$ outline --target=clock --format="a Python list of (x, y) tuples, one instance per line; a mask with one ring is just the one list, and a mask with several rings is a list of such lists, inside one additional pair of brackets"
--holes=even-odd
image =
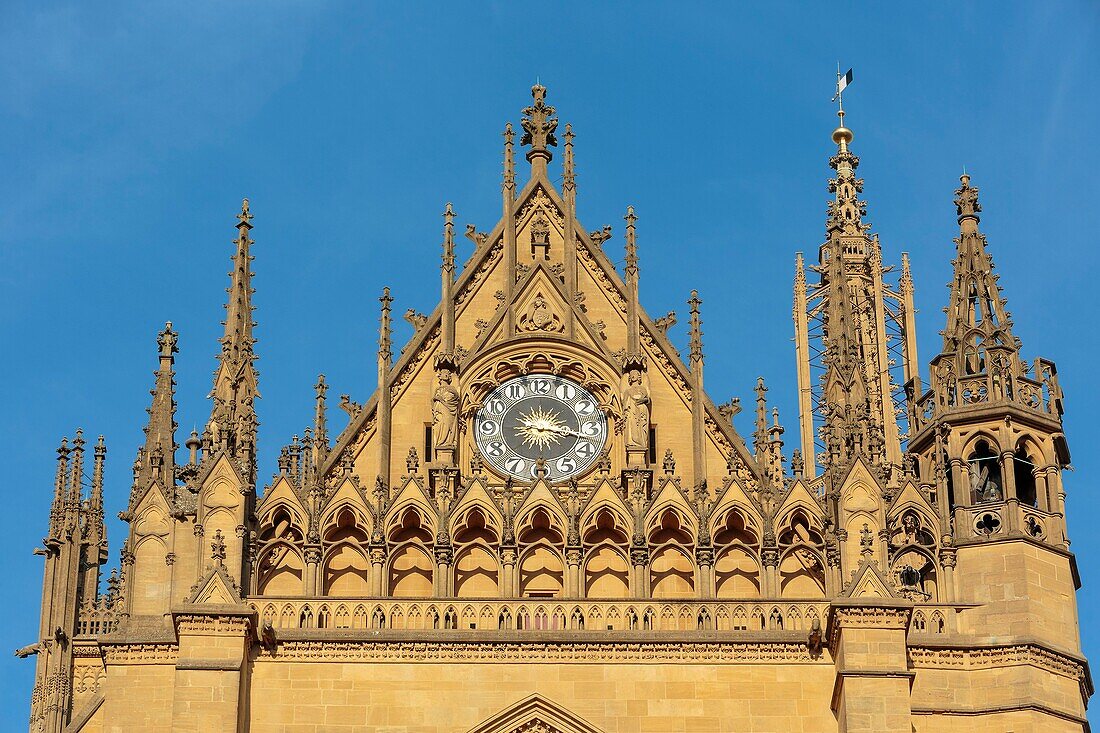
[(484, 401), (475, 418), (476, 441), (480, 452), (497, 471), (515, 478), (527, 480), (535, 478), (540, 459), (549, 481), (562, 481), (582, 473), (592, 466), (603, 450), (608, 437), (607, 418), (594, 396), (582, 386), (565, 378), (549, 375), (529, 375), (510, 379), (497, 386)]

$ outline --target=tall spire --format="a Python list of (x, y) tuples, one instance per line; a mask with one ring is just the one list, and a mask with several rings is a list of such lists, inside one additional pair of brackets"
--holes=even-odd
[[(900, 469), (905, 431), (900, 422), (897, 401), (901, 401), (901, 387), (914, 373), (915, 346), (911, 274), (896, 290), (886, 284), (881, 243), (865, 221), (866, 203), (860, 199), (864, 181), (855, 175), (860, 161), (850, 148), (855, 133), (846, 124), (843, 106), (838, 109), (838, 124), (830, 136), (837, 149), (828, 162), (836, 174), (828, 182), (828, 189), (833, 195), (827, 206), (826, 237), (819, 249), (819, 264), (809, 268), (820, 276), (816, 283), (806, 283), (806, 268), (800, 257), (796, 264), (794, 310), (802, 450), (812, 474), (818, 447), (829, 451), (817, 461), (830, 466), (847, 462), (851, 455), (848, 444), (874, 456), (874, 460)], [(850, 77), (838, 77), (838, 96), (843, 89)]]
[(555, 107), (545, 104), (546, 88), (539, 83), (531, 88), (533, 104), (524, 108), (522, 123), (524, 134), (521, 139), (521, 145), (531, 146), (525, 157), (536, 170), (546, 171), (546, 164), (553, 158), (549, 148), (557, 145), (556, 130), (558, 122)]
[(234, 242), (236, 249), (232, 259), (231, 283), (227, 291), (226, 317), (217, 368), (214, 374), (214, 385), (210, 395), (214, 401), (208, 430), (213, 438), (214, 450), (224, 446), (236, 455), (248, 455), (254, 460), (257, 421), (254, 400), (260, 396), (258, 388), (258, 375), (254, 367), (254, 327), (252, 297), (253, 293), (250, 248), (254, 241), (249, 236), (253, 216), (250, 212), (248, 199), (243, 199), (241, 212), (237, 216), (238, 237)]
[(178, 351), (178, 335), (172, 328), (171, 322), (166, 322), (164, 329), (158, 333), (157, 341), (159, 361), (158, 369), (155, 373), (155, 382), (151, 404), (147, 411), (149, 417), (145, 429), (145, 444), (139, 452), (135, 468), (135, 482), (131, 498), (131, 503), (139, 499), (152, 481), (157, 480), (170, 494), (174, 489), (175, 466), (174, 461), (176, 424), (175, 420), (174, 379), (174, 356)]

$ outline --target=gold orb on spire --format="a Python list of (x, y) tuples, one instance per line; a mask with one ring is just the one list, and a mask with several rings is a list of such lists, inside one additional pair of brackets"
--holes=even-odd
[(853, 131), (844, 125), (844, 110), (838, 111), (839, 125), (832, 133), (832, 139), (835, 144), (845, 146), (851, 143), (854, 137)]

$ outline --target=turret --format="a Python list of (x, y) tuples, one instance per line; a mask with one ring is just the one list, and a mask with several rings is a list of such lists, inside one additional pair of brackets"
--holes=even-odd
[(968, 615), (976, 625), (1011, 618), (1015, 628), (1040, 639), (1076, 639), (1076, 610), (1073, 601), (1076, 572), (1066, 533), (1062, 469), (1069, 465), (1069, 451), (1061, 428), (1062, 396), (1053, 362), (1042, 359), (1026, 364), (983, 235), (979, 229), (981, 206), (969, 176), (964, 174), (954, 200), (959, 226), (942, 351), (930, 363), (930, 390), (919, 395), (919, 379), (911, 386), (910, 421), (915, 428), (909, 449), (918, 457), (921, 482), (930, 489), (957, 556), (957, 598), (961, 601), (988, 601), (991, 587), (1010, 588), (1004, 599), (990, 602)]

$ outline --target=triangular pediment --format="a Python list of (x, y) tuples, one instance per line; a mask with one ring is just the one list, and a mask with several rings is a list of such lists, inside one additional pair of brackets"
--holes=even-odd
[(894, 598), (898, 597), (874, 563), (864, 561), (853, 574), (853, 580), (841, 595), (847, 598)]
[(275, 480), (273, 485), (264, 493), (256, 512), (262, 523), (266, 516), (271, 514), (278, 507), (285, 507), (299, 526), (304, 526), (307, 522), (308, 513), (300, 498), (290, 482), (285, 475), (280, 474)]
[(467, 733), (604, 733), (602, 731), (562, 706), (536, 693), (529, 696), (506, 708), (470, 729)]
[[(629, 290), (613, 260), (577, 219), (567, 227), (570, 209), (543, 169), (536, 166), (512, 206), (516, 234), (514, 258), (504, 252), (508, 220), (502, 217), (488, 233), (470, 233), (477, 246), (454, 282), (457, 348), (465, 364), (501, 344), (528, 338), (569, 341), (600, 355), (611, 365), (625, 360)], [(682, 357), (669, 340), (665, 327), (659, 327), (643, 308), (639, 308), (640, 348), (649, 363), (650, 379), (660, 373), (690, 410), (692, 378)], [(703, 394), (708, 453), (726, 458), (744, 487), (763, 484), (755, 459), (728, 419), (723, 419), (712, 401)], [(432, 362), (432, 353), (438, 348), (444, 309), (441, 302), (417, 324), (414, 335), (402, 350), (390, 373), (390, 384), (408, 388)], [(376, 392), (350, 421), (320, 470), (328, 476), (353, 449), (357, 457), (365, 444), (378, 402)], [(568, 292), (564, 284), (564, 235), (569, 228), (575, 232), (577, 293)], [(516, 272), (502, 272), (506, 262), (515, 260)], [(544, 233), (550, 246), (545, 251), (538, 246)], [(394, 405), (399, 404), (403, 391), (396, 388)], [(690, 483), (696, 485), (702, 477), (693, 477)]]
[(811, 515), (820, 517), (824, 516), (824, 512), (817, 498), (808, 488), (804, 481), (798, 480), (792, 486), (783, 500), (775, 515), (778, 525), (782, 519), (797, 507), (805, 508)]
[(243, 603), (240, 591), (235, 582), (229, 575), (224, 565), (219, 562), (209, 568), (199, 582), (193, 586), (186, 603), (197, 605), (235, 605)]
[(339, 484), (337, 488), (327, 500), (321, 513), (323, 526), (329, 523), (337, 512), (344, 507), (349, 507), (357, 516), (359, 523), (367, 525), (372, 524), (373, 510), (364, 496), (362, 491), (350, 477), (345, 477)]
[(760, 529), (763, 525), (763, 519), (757, 504), (745, 491), (736, 480), (730, 478), (725, 482), (724, 487), (717, 497), (711, 515), (711, 533), (717, 533), (729, 510), (735, 507), (739, 509), (753, 525), (753, 529), (759, 533)]
[(936, 510), (929, 502), (927, 498), (916, 486), (912, 481), (907, 481), (892, 502), (888, 512), (888, 517), (892, 520), (900, 515), (907, 509), (915, 509), (928, 518), (935, 518)]

